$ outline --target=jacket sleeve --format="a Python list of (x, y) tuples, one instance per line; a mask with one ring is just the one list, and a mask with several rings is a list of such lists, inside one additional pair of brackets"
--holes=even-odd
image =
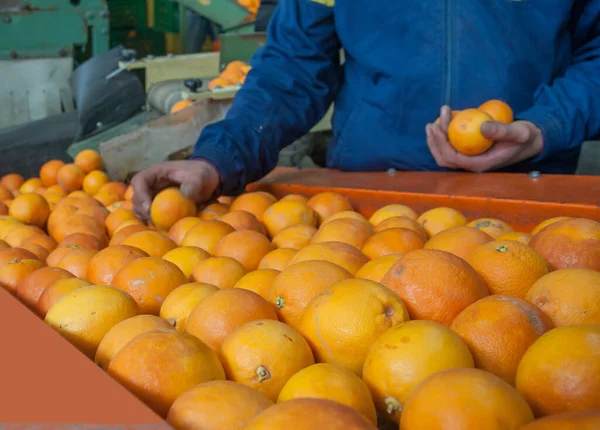
[(544, 85), (538, 88), (534, 97), (534, 105), (527, 111), (517, 115), (517, 119), (530, 121), (540, 128), (544, 137), (544, 148), (534, 161), (538, 161), (581, 146), (584, 140), (594, 138), (600, 131), (600, 0), (578, 1), (573, 11), (571, 26), (572, 42), (572, 62), (563, 75), (555, 79), (551, 85)]
[(192, 158), (206, 160), (215, 165), (221, 176), (221, 193), (225, 195), (235, 195), (243, 192), (246, 185), (263, 177), (276, 166), (280, 150), (308, 132), (325, 114), (330, 105), (337, 90), (341, 75), (339, 56), (341, 45), (336, 34), (332, 7), (309, 0), (287, 0), (279, 3), (268, 27), (266, 43), (255, 55), (251, 62), (252, 67), (241, 90), (237, 94), (224, 120), (212, 124), (204, 128), (196, 144)]

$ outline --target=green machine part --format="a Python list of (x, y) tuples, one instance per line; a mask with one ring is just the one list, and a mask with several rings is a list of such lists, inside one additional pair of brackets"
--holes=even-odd
[(0, 60), (35, 58), (50, 58), (72, 56), (75, 47), (81, 47), (86, 48), (90, 43), (91, 34), (91, 54), (95, 55), (105, 52), (109, 49), (109, 13), (106, 1), (100, 0), (0, 0)]

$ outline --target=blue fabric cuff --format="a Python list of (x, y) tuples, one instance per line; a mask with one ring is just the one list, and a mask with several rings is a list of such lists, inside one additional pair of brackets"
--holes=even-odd
[(240, 187), (239, 178), (239, 173), (236, 166), (235, 155), (225, 153), (218, 144), (212, 143), (198, 142), (190, 159), (199, 160), (204, 160), (214, 165), (220, 176), (220, 183), (218, 188), (221, 195), (230, 196), (234, 196), (243, 192), (245, 187)]
[(539, 106), (535, 106), (530, 109), (520, 114), (516, 115), (515, 120), (529, 121), (535, 125), (541, 130), (543, 138), (543, 149), (532, 161), (533, 163), (544, 159), (553, 154), (559, 153), (566, 148), (567, 144), (564, 134), (564, 127), (561, 123), (555, 116), (551, 114), (549, 110)]

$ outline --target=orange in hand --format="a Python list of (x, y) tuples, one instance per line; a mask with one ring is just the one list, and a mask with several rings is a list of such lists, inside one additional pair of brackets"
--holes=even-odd
[(507, 124), (513, 123), (514, 118), (513, 111), (509, 105), (503, 101), (499, 100), (489, 100), (478, 107), (478, 110), (482, 111), (486, 113), (493, 118), (493, 120)]
[(448, 130), (448, 139), (451, 145), (459, 152), (466, 155), (473, 156), (486, 152), (493, 144), (493, 140), (486, 138), (481, 132), (481, 128), (482, 124), (488, 121), (493, 121), (492, 116), (478, 109), (466, 109), (457, 114), (451, 121)]

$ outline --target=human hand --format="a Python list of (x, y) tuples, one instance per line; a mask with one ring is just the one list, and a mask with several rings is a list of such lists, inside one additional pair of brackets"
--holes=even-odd
[(182, 194), (197, 204), (203, 203), (212, 197), (220, 181), (219, 173), (213, 165), (203, 160), (184, 160), (180, 161), (172, 161), (156, 164), (136, 174), (131, 182), (134, 191), (133, 200), (135, 214), (143, 220), (148, 220), (152, 200), (157, 193), (166, 188), (178, 185)]
[(486, 137), (493, 140), (495, 144), (485, 153), (474, 156), (467, 156), (456, 151), (448, 141), (447, 134), (451, 119), (451, 108), (444, 105), (441, 110), (439, 124), (426, 124), (427, 143), (434, 158), (439, 166), (456, 169), (461, 169), (474, 172), (481, 172), (493, 170), (515, 164), (535, 156), (543, 150), (543, 136), (541, 130), (532, 123), (527, 121), (516, 121), (510, 124), (506, 124), (494, 121), (486, 122), (481, 126), (481, 133)]

